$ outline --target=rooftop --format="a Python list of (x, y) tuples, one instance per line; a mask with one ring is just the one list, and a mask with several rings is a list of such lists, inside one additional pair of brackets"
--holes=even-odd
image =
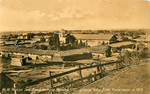
[(67, 56), (80, 54), (89, 53), (91, 52), (85, 48), (81, 48), (83, 49), (76, 49), (63, 51), (59, 51), (58, 54), (60, 54), (62, 56)]
[(109, 46), (114, 47), (119, 47), (123, 45), (128, 45), (133, 44), (135, 43), (127, 41), (125, 42), (121, 42), (110, 44), (109, 45)]
[(51, 50), (44, 50), (40, 49), (26, 48), (18, 48), (17, 46), (11, 47), (5, 46), (7, 47), (1, 46), (1, 50), (0, 48), (1, 51), (9, 52), (13, 52), (27, 54), (42, 55), (47, 55), (51, 56), (52, 55), (57, 54), (61, 56), (68, 56), (78, 54), (89, 53), (90, 51), (85, 48), (79, 49), (75, 49), (63, 51)]
[(108, 45), (103, 45), (101, 46), (89, 47), (88, 50), (93, 53), (104, 54), (106, 52)]
[(107, 40), (112, 39), (110, 38), (114, 35), (108, 34), (72, 34), (70, 35), (75, 35), (73, 36), (77, 38), (77, 39), (90, 40)]
[(143, 38), (140, 38), (134, 39), (138, 42), (150, 42), (150, 34), (146, 35), (141, 37)]

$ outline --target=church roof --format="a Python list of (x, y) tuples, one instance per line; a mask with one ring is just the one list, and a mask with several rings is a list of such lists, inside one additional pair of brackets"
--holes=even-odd
[(113, 35), (109, 34), (71, 34), (74, 35), (77, 39), (88, 40), (110, 40), (111, 39)]

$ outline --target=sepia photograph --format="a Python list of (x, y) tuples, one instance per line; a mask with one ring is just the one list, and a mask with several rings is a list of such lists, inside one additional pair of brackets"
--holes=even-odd
[(0, 94), (150, 94), (150, 0), (0, 0)]

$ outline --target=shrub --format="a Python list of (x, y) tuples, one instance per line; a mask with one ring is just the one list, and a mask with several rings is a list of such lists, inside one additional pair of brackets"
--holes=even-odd
[(126, 51), (125, 54), (118, 57), (119, 60), (123, 60), (125, 65), (130, 66), (132, 64), (139, 64), (141, 59), (148, 58), (150, 57), (150, 49), (148, 48), (144, 48), (142, 51), (138, 52), (136, 51), (132, 52)]
[(140, 58), (150, 58), (150, 49), (149, 48), (145, 48), (141, 51), (140, 56)]
[(123, 37), (123, 39), (122, 37), (123, 41), (129, 41), (128, 37)]
[(40, 48), (44, 50), (47, 50), (48, 47), (45, 45), (40, 45)]

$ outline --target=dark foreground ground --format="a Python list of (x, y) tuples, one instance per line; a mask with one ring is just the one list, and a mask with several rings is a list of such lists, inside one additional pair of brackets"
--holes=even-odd
[(117, 72), (112, 73), (102, 79), (99, 80), (93, 83), (83, 87), (76, 91), (70, 94), (150, 94), (150, 59), (145, 61), (144, 61), (139, 64), (141, 65), (133, 65), (129, 68), (126, 68), (121, 70)]

